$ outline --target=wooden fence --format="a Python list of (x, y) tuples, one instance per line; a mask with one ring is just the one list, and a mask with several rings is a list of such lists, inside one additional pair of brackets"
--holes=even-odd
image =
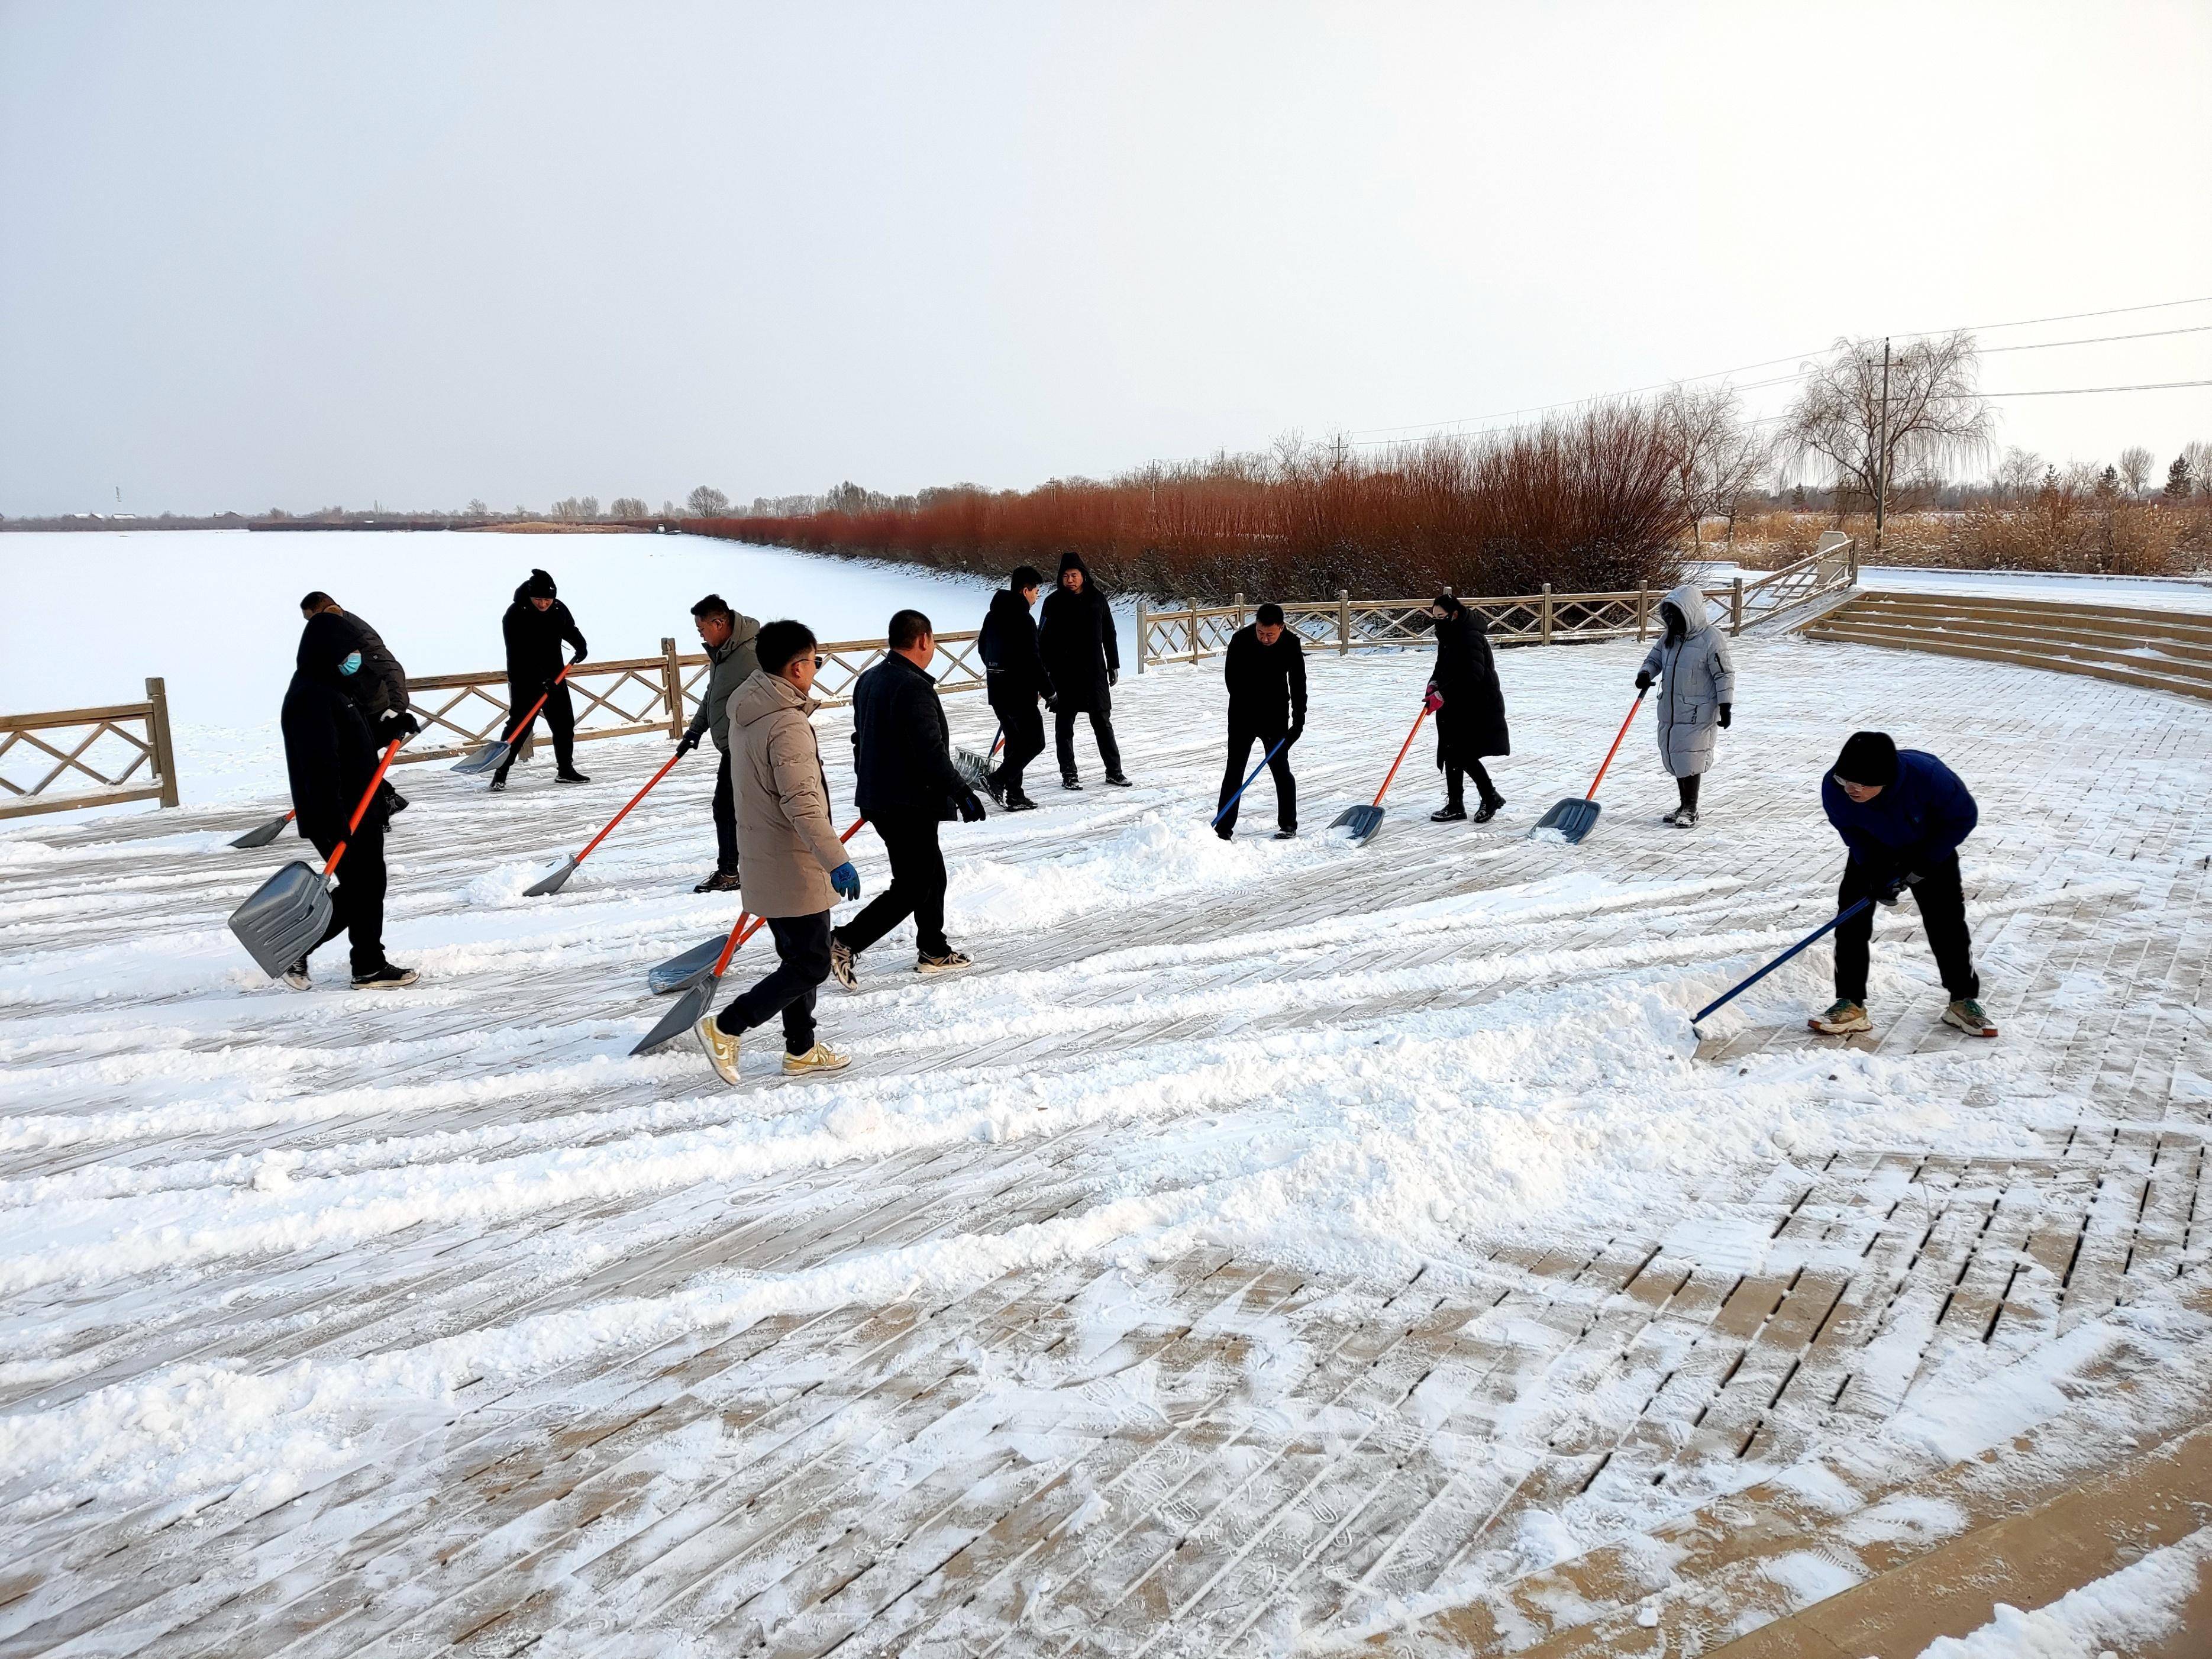
[[(179, 799), (164, 679), (147, 678), (145, 702), (0, 717), (0, 819), (156, 799), (163, 807), (175, 807)], [(76, 787), (88, 779), (93, 787)]]
[[(576, 739), (581, 741), (659, 732), (679, 737), (694, 714), (712, 664), (705, 653), (680, 653), (672, 638), (663, 638), (659, 656), (586, 661), (567, 677), (576, 713)], [(410, 709), (424, 730), (398, 757), (402, 763), (455, 758), (506, 735), (512, 723), (504, 671), (410, 678)], [(884, 656), (885, 641), (821, 642), (815, 696), (828, 707), (848, 705), (859, 675)], [(939, 634), (931, 669), (945, 695), (983, 689), (984, 679), (973, 631)]]
[[(1656, 628), (1660, 590), (1555, 593), (1547, 583), (1538, 594), (1462, 599), (1484, 617), (1496, 645), (1544, 645), (1633, 637), (1643, 641)], [(1857, 571), (1851, 538), (1831, 531), (1815, 552), (1789, 566), (1748, 580), (1741, 577), (1700, 589), (1732, 633), (1853, 586)], [(1355, 600), (1341, 589), (1334, 601), (1283, 604), (1285, 626), (1297, 634), (1308, 651), (1399, 648), (1421, 642), (1428, 621), (1429, 599)], [(1139, 605), (1139, 666), (1194, 661), (1225, 651), (1230, 637), (1252, 620), (1253, 609), (1240, 594), (1228, 605), (1163, 611)]]

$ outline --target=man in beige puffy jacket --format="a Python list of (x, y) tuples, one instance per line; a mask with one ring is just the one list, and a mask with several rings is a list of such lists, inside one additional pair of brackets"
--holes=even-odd
[(765, 921), (776, 945), (778, 966), (717, 1013), (703, 1017), (694, 1029), (702, 1048), (723, 1081), (738, 1084), (741, 1032), (781, 1015), (787, 1074), (807, 1074), (842, 1070), (848, 1059), (816, 1039), (813, 1013), (818, 988), (830, 971), (830, 910), (839, 897), (858, 899), (860, 884), (832, 823), (827, 786), (810, 716), (818, 705), (809, 696), (817, 668), (815, 635), (800, 623), (778, 620), (762, 626), (755, 641), (760, 667), (730, 695), (727, 708), (743, 902), (746, 910)]

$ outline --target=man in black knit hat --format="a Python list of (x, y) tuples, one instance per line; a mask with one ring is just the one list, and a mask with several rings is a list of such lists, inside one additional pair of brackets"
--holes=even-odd
[[(1950, 1001), (1942, 1018), (1975, 1037), (1995, 1037), (1998, 1033), (1978, 1001), (1979, 988), (1965, 913), (1958, 848), (1978, 823), (1978, 805), (1962, 781), (1943, 762), (1923, 751), (1898, 749), (1887, 733), (1860, 731), (1850, 738), (1822, 785), (1822, 805), (1850, 853), (1836, 901), (1839, 912), (1868, 897), (1893, 907), (1908, 887), (1912, 892)], [(1873, 913), (1869, 908), (1836, 927), (1835, 1004), (1808, 1022), (1814, 1030), (1839, 1035), (1871, 1030), (1866, 1004)]]
[[(573, 764), (574, 714), (566, 684), (555, 684), (564, 665), (561, 647), (564, 641), (573, 647), (568, 667), (585, 661), (586, 643), (549, 572), (533, 568), (529, 578), (519, 586), (502, 621), (510, 703), (507, 721), (518, 720), (544, 695), (543, 712), (551, 735), (559, 782), (581, 784), (590, 781)], [(517, 731), (511, 724), (504, 733), (512, 744), (489, 787), (495, 792), (505, 790), (508, 772), (535, 724), (534, 716)]]

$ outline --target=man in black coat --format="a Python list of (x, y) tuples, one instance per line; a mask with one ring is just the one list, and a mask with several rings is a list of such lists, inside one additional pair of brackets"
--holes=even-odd
[(1055, 712), (1056, 750), (1064, 789), (1080, 789), (1073, 750), (1074, 723), (1077, 714), (1088, 714), (1109, 785), (1128, 787), (1110, 719), (1110, 687), (1118, 681), (1118, 642), (1110, 607), (1103, 594), (1089, 580), (1087, 568), (1079, 554), (1069, 550), (1059, 562), (1058, 586), (1043, 600), (1039, 629), (1039, 650), (1050, 687), (1048, 704)]
[(993, 794), (1007, 811), (1035, 810), (1036, 803), (1023, 792), (1023, 772), (1046, 745), (1038, 700), (1049, 696), (1050, 688), (1039, 649), (1037, 627), (1030, 612), (1043, 584), (1041, 572), (1025, 564), (1012, 572), (1007, 588), (994, 594), (977, 643), (985, 666), (987, 697), (1004, 731), (1005, 758), (987, 779)]
[(1483, 757), (1510, 755), (1510, 738), (1501, 690), (1484, 618), (1447, 592), (1433, 601), (1428, 614), (1437, 635), (1437, 650), (1430, 687), (1442, 701), (1437, 714), (1437, 765), (1446, 774), (1447, 803), (1431, 817), (1432, 821), (1447, 822), (1468, 818), (1463, 802), (1463, 779), (1471, 775), (1478, 787), (1480, 804), (1472, 821), (1487, 823), (1504, 803), (1482, 763)]
[[(343, 617), (325, 613), (307, 619), (280, 717), (297, 830), (325, 860), (343, 841), (331, 927), (318, 946), (343, 930), (349, 934), (353, 985), (362, 988), (392, 988), (416, 982), (414, 971), (392, 965), (385, 956), (381, 937), (386, 879), (383, 843), (388, 814), (381, 800), (371, 799), (359, 824), (349, 829), (349, 819), (375, 775), (380, 755), (362, 712), (345, 683), (353, 676), (345, 665), (356, 655), (356, 636)], [(306, 989), (309, 982), (306, 956), (282, 976), (295, 989)]]
[(831, 933), (831, 971), (845, 990), (857, 990), (854, 959), (910, 914), (915, 921), (918, 974), (955, 971), (971, 966), (971, 958), (951, 947), (943, 930), (947, 876), (938, 840), (938, 824), (957, 814), (966, 822), (981, 822), (986, 811), (951, 759), (948, 727), (928, 665), (936, 650), (933, 625), (921, 612), (902, 609), (890, 621), (885, 658), (860, 676), (854, 691), (855, 806), (884, 843), (891, 867), (891, 882), (856, 917)]
[(1255, 742), (1272, 755), (1268, 764), (1278, 796), (1278, 840), (1294, 838), (1297, 831), (1297, 788), (1289, 763), (1289, 750), (1303, 732), (1308, 709), (1303, 643), (1286, 626), (1280, 605), (1267, 602), (1258, 608), (1255, 623), (1233, 634), (1225, 655), (1224, 678), (1229, 694), (1227, 760), (1218, 805), (1217, 834), (1224, 840), (1231, 838), (1239, 812), (1231, 799), (1243, 781), (1246, 762)]
[[(330, 595), (319, 590), (308, 592), (300, 603), (303, 618), (327, 615), (337, 617), (353, 640), (354, 666), (346, 672), (343, 689), (362, 709), (380, 745), (416, 735), (422, 729), (410, 711), (410, 691), (404, 670), (375, 629), (363, 618), (343, 611)], [(409, 805), (387, 778), (380, 786), (380, 798), (388, 815), (396, 815)]]
[[(586, 654), (586, 643), (567, 605), (558, 599), (555, 580), (543, 569), (533, 568), (529, 578), (515, 590), (514, 599), (502, 618), (510, 706), (507, 720), (518, 721), (544, 695), (544, 713), (552, 738), (558, 781), (581, 784), (591, 781), (574, 769), (573, 759), (574, 715), (567, 685), (554, 683), (564, 666), (561, 648), (563, 641), (573, 647), (567, 666), (582, 663)], [(518, 730), (510, 725), (503, 733), (512, 744), (507, 757), (496, 770), (489, 787), (495, 792), (505, 789), (508, 772), (535, 724), (534, 715)]]

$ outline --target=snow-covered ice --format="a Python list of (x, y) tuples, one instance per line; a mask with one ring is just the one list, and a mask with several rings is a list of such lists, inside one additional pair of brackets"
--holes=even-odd
[[(416, 769), (393, 836), (389, 949), (425, 977), (404, 995), (351, 993), (334, 946), (306, 995), (270, 986), (223, 931), (222, 916), (298, 843), (240, 854), (223, 843), (270, 800), (0, 833), (0, 1555), (20, 1565), (0, 1638), (35, 1650), (84, 1627), (149, 1651), (236, 1650), (280, 1626), (313, 1653), (534, 1633), (544, 1652), (745, 1638), (1135, 1650), (1160, 1631), (1189, 1649), (1323, 1652), (1442, 1618), (1532, 1633), (1603, 1607), (1510, 1598), (1604, 1547), (1665, 1575), (1692, 1571), (1667, 1529), (1753, 1488), (1787, 1493), (1835, 1529), (1755, 1575), (1768, 1615), (1859, 1581), (1851, 1553), (1929, 1547), (1969, 1519), (1913, 1483), (2086, 1409), (2203, 1352), (2203, 1004), (2212, 746), (2200, 708), (2153, 692), (1950, 659), (1747, 637), (1737, 714), (1694, 835), (1658, 823), (1673, 794), (1639, 726), (1613, 767), (1597, 829), (1577, 848), (1528, 837), (1545, 805), (1580, 790), (1613, 732), (1638, 653), (1630, 642), (1503, 655), (1516, 751), (1494, 769), (1510, 805), (1493, 825), (1433, 825), (1426, 745), (1398, 777), (1381, 834), (1357, 848), (1321, 828), (1375, 787), (1426, 675), (1423, 653), (1314, 658), (1300, 839), (1276, 843), (1264, 778), (1233, 843), (1208, 834), (1222, 708), (1218, 663), (1124, 675), (1116, 707), (1134, 790), (1073, 794), (1033, 772), (1042, 811), (947, 829), (950, 932), (979, 969), (918, 980), (905, 927), (863, 957), (861, 995), (824, 990), (822, 1031), (856, 1062), (835, 1080), (783, 1080), (771, 1038), (749, 1044), (735, 1091), (688, 1045), (627, 1055), (665, 1005), (644, 992), (646, 969), (728, 926), (732, 904), (689, 890), (711, 860), (708, 766), (681, 765), (556, 896), (520, 891), (584, 840), (666, 753), (651, 739), (594, 744), (592, 789), (556, 790), (536, 763), (501, 797), (438, 767)], [(1826, 993), (1824, 947), (1772, 975), (1694, 1035), (1686, 1015), (1830, 914), (1841, 854), (1817, 807), (1817, 780), (1845, 733), (1875, 723), (1951, 758), (1983, 802), (1966, 882), (1997, 1043), (1952, 1033), (1909, 904), (1878, 923), (1872, 1041), (1838, 1046), (1802, 1030)], [(817, 719), (836, 801), (850, 804), (846, 715)], [(956, 741), (988, 743), (989, 709), (949, 698)], [(886, 871), (866, 830), (855, 859), (871, 892)]]

